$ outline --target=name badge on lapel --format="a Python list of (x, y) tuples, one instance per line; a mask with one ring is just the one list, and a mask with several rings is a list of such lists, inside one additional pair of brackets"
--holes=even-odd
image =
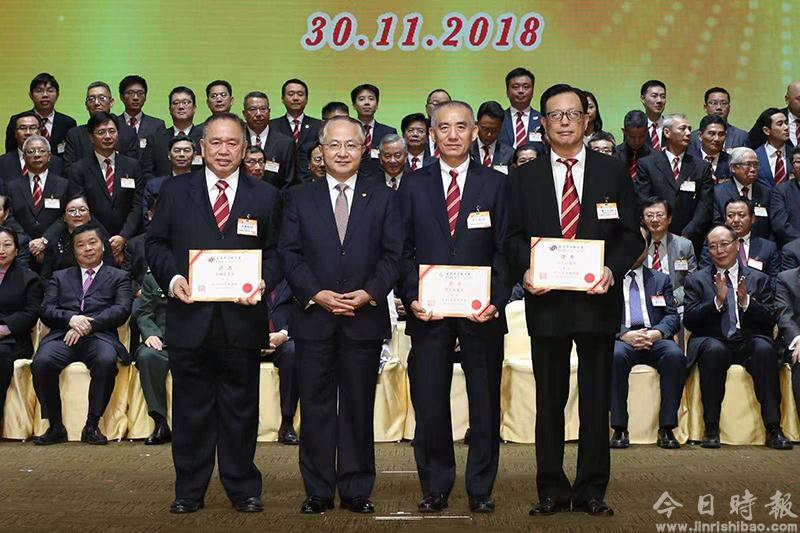
[(754, 210), (755, 216), (760, 217), (769, 217), (768, 212), (766, 207), (762, 206), (758, 205), (760, 206), (754, 206)]
[(120, 184), (122, 188), (129, 189), (135, 189), (136, 186), (134, 178), (126, 177), (122, 177), (120, 180)]
[(139, 145), (140, 149), (145, 149), (147, 146), (147, 140), (146, 138), (143, 138), (139, 139)]
[(760, 271), (763, 271), (763, 262), (758, 260), (754, 258), (748, 258), (748, 261), (747, 266), (753, 268), (754, 268)]
[(694, 181), (689, 180), (682, 182), (680, 186), (680, 191), (692, 192), (696, 192), (696, 182)]
[(468, 215), (467, 224), (468, 229), (474, 229), (491, 228), (491, 219), (489, 211), (476, 211), (472, 212)]
[(651, 302), (653, 307), (666, 307), (666, 303), (665, 298), (663, 295), (653, 295), (651, 298)]
[(598, 220), (619, 220), (619, 215), (617, 205), (615, 202), (607, 202), (603, 203), (596, 203), (597, 212), (597, 216)]
[(192, 165), (195, 166), (202, 166), (204, 163), (202, 156), (198, 154), (193, 157), (192, 161)]
[(370, 151), (370, 157), (373, 159), (378, 159), (380, 154), (379, 149), (375, 148), (372, 148)]
[(533, 131), (530, 131), (528, 137), (528, 141), (531, 142), (542, 142), (542, 137), (541, 133)]
[(278, 173), (280, 169), (280, 165), (278, 162), (274, 161), (266, 161), (265, 164), (265, 170), (268, 172)]
[(44, 201), (44, 205), (45, 209), (60, 209), (60, 199), (58, 198), (45, 198)]
[(674, 269), (677, 271), (688, 271), (688, 260), (686, 259), (682, 258), (680, 259), (676, 259), (674, 262)]
[(65, 142), (62, 142), (57, 145), (57, 153), (59, 154), (63, 154), (65, 150)]
[(494, 165), (493, 168), (497, 171), (507, 175), (508, 173), (508, 166), (506, 165)]
[(237, 234), (245, 236), (258, 236), (258, 222), (256, 219), (244, 218), (239, 218), (237, 225)]

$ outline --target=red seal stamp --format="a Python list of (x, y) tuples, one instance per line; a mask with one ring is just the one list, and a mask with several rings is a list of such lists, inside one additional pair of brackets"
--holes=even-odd
[(242, 287), (243, 292), (249, 294), (251, 291), (252, 293), (253, 288), (252, 284), (248, 283), (245, 283)]
[(477, 311), (481, 309), (482, 303), (478, 300), (473, 300), (472, 304), (471, 302), (471, 307), (475, 310)]
[(590, 284), (594, 282), (595, 280), (595, 275), (591, 273), (587, 273), (584, 277), (585, 282)]

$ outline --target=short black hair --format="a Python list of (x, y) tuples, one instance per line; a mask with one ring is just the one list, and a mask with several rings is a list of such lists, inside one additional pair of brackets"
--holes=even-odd
[(302, 80), (295, 78), (287, 80), (283, 83), (281, 90), (281, 97), (285, 96), (286, 91), (286, 87), (290, 84), (297, 84), (301, 85), (304, 89), (307, 97), (309, 93), (307, 84)]
[(800, 154), (800, 146), (795, 146), (792, 150), (790, 154), (790, 160), (792, 159), (794, 155)]
[(323, 117), (336, 111), (342, 111), (348, 115), (349, 115), (349, 107), (343, 102), (337, 101), (333, 101), (324, 105), (321, 110), (321, 116)]
[(760, 128), (765, 128), (763, 127), (772, 128), (772, 117), (776, 114), (780, 113), (787, 117), (787, 112), (775, 107), (771, 107), (766, 109), (760, 114), (757, 122)]
[(586, 144), (591, 145), (592, 142), (599, 141), (608, 141), (615, 145), (616, 143), (615, 137), (611, 133), (603, 131), (598, 131), (593, 134)]
[(412, 123), (417, 122), (421, 122), (426, 124), (426, 133), (427, 131), (427, 121), (425, 115), (421, 113), (412, 113), (402, 118), (401, 125), (401, 133), (405, 131)]
[(192, 104), (196, 106), (196, 97), (194, 92), (191, 88), (184, 86), (177, 86), (172, 89), (169, 94), (168, 103), (170, 106), (172, 103), (171, 101), (173, 96), (177, 93), (185, 93), (191, 95)]
[(646, 116), (644, 112), (640, 110), (632, 110), (625, 114), (623, 125), (624, 128), (641, 128), (647, 126), (647, 120)]
[(716, 115), (710, 114), (712, 115), (707, 115), (702, 118), (699, 125), (699, 131), (702, 132), (709, 126), (713, 124), (717, 124), (722, 125), (724, 131), (727, 131), (727, 123), (723, 118)]
[(477, 120), (479, 120), (484, 116), (488, 116), (491, 118), (498, 119), (502, 121), (504, 118), (504, 111), (502, 107), (498, 102), (494, 101), (488, 101), (481, 104), (478, 109), (477, 114)]
[(87, 124), (87, 127), (89, 134), (93, 134), (96, 129), (101, 125), (109, 121), (113, 122), (114, 126), (118, 128), (117, 117), (110, 113), (102, 111), (98, 111), (91, 114), (91, 115)]
[(148, 86), (146, 80), (142, 77), (138, 75), (128, 75), (121, 80), (119, 84), (119, 91), (120, 97), (131, 86), (137, 84), (141, 85), (146, 93), (148, 92)]
[(104, 228), (94, 220), (89, 220), (89, 221), (75, 228), (72, 233), (71, 238), (71, 243), (73, 250), (75, 241), (78, 235), (92, 231), (94, 231), (99, 239), (105, 243), (106, 239)]
[(35, 117), (41, 129), (42, 123), (42, 119), (39, 115), (32, 111), (27, 111), (20, 113), (14, 117), (14, 125), (16, 129), (18, 119), (22, 118)]
[(510, 83), (513, 78), (520, 77), (524, 76), (530, 78), (532, 85), (535, 84), (535, 77), (533, 73), (529, 70), (523, 67), (516, 67), (507, 73), (505, 77), (505, 81), (506, 89), (508, 89)]
[(644, 96), (649, 88), (656, 86), (663, 88), (666, 94), (666, 85), (661, 80), (652, 79), (643, 83), (640, 90), (640, 96)]
[(672, 217), (672, 207), (670, 203), (664, 198), (660, 196), (651, 196), (646, 199), (642, 201), (641, 205), (642, 219), (643, 217), (643, 212), (645, 208), (653, 207), (653, 206), (661, 204), (665, 206), (667, 217)]
[(743, 203), (747, 206), (749, 214), (751, 218), (755, 216), (754, 207), (754, 203), (750, 200), (744, 197), (730, 197), (725, 203), (723, 211), (723, 214), (726, 218), (727, 214), (727, 209), (729, 205), (736, 203)]
[(729, 92), (725, 89), (721, 87), (712, 87), (705, 91), (704, 98), (704, 102), (707, 103), (709, 98), (710, 94), (720, 92), (718, 93), (723, 93), (727, 96), (729, 101), (730, 101), (730, 96)]
[(583, 113), (586, 113), (588, 108), (588, 100), (585, 93), (581, 89), (565, 84), (557, 84), (550, 87), (543, 92), (540, 98), (540, 111), (543, 115), (547, 113), (546, 106), (547, 100), (559, 94), (570, 92), (578, 96), (582, 106)]
[(229, 82), (224, 80), (215, 80), (211, 82), (206, 86), (206, 94), (207, 98), (210, 97), (210, 92), (212, 87), (219, 85), (225, 86), (230, 96), (233, 96), (232, 88)]
[(1, 198), (0, 204), (2, 204), (4, 210), (9, 211), (13, 211), (13, 206), (11, 197), (5, 194), (1, 193), (0, 194), (0, 200)]
[(437, 92), (443, 92), (447, 94), (448, 98), (452, 99), (452, 98), (448, 91), (442, 88), (438, 88), (429, 92), (426, 98), (426, 103), (427, 105), (428, 101), (433, 94)]
[(0, 234), (5, 233), (9, 235), (12, 239), (14, 246), (15, 250), (19, 250), (19, 240), (17, 232), (10, 226), (0, 225)]
[(366, 84), (362, 84), (357, 86), (352, 90), (350, 94), (352, 103), (355, 104), (358, 94), (364, 91), (368, 91), (373, 93), (377, 103), (380, 99), (380, 92), (377, 86), (368, 83)]
[(253, 98), (261, 98), (266, 99), (269, 103), (269, 99), (268, 97), (264, 92), (260, 91), (250, 91), (244, 96), (243, 101), (243, 107), (244, 105), (248, 99)]
[(726, 229), (731, 235), (734, 240), (738, 239), (738, 236), (734, 229), (729, 225), (724, 223), (719, 223), (713, 225), (706, 234), (705, 241), (707, 244), (708, 240), (708, 235), (716, 229), (721, 227)]
[(170, 150), (176, 143), (185, 141), (190, 143), (194, 152), (197, 152), (197, 147), (196, 149), (195, 143), (188, 135), (179, 134), (171, 137), (168, 143), (168, 150)]
[(95, 81), (90, 83), (87, 87), (87, 94), (90, 89), (101, 87), (106, 89), (111, 96), (111, 91), (110, 87), (106, 82), (100, 81)]
[[(594, 120), (594, 131), (598, 132), (602, 131), (603, 123), (600, 112), (599, 105), (598, 101), (594, 94), (589, 91), (583, 90), (584, 94), (594, 102), (596, 110), (596, 116)], [(587, 104), (587, 110), (588, 108), (588, 102)]]
[(29, 88), (29, 92), (33, 92), (38, 86), (43, 85), (50, 85), (55, 88), (57, 93), (60, 92), (60, 88), (59, 84), (54, 76), (47, 72), (43, 72), (38, 74), (31, 80)]
[(538, 158), (541, 155), (539, 146), (535, 143), (526, 143), (515, 149), (512, 160), (515, 165), (520, 152), (530, 150), (534, 151), (537, 155)]
[(261, 147), (254, 145), (249, 145), (246, 150), (246, 154), (260, 154), (266, 158), (265, 152), (264, 151)]

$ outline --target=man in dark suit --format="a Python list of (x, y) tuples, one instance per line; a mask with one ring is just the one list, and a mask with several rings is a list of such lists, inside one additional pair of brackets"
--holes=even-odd
[(724, 397), (727, 372), (731, 364), (743, 364), (753, 378), (753, 383), (767, 432), (766, 445), (776, 449), (791, 449), (791, 442), (783, 435), (780, 424), (779, 358), (773, 342), (773, 330), (777, 317), (773, 299), (773, 285), (768, 276), (756, 270), (738, 265), (739, 242), (733, 229), (724, 225), (715, 227), (708, 233), (707, 242), (713, 264), (700, 270), (686, 280), (684, 326), (693, 333), (688, 342), (688, 367), (698, 362), (705, 428), (701, 446), (705, 448), (720, 448), (719, 425), (721, 405)]
[(781, 249), (781, 272), (800, 266), (800, 239), (796, 239), (788, 243)]
[(59, 388), (59, 375), (66, 366), (77, 361), (83, 362), (91, 372), (88, 416), (81, 435), (81, 441), (90, 444), (107, 444), (107, 439), (99, 429), (98, 423), (106, 408), (113, 392), (117, 370), (117, 359), (130, 364), (130, 355), (118, 338), (117, 329), (128, 320), (131, 310), (132, 297), (130, 277), (127, 273), (103, 263), (104, 239), (101, 228), (91, 222), (74, 229), (71, 245), (78, 265), (54, 272), (46, 287), (42, 307), (41, 320), (51, 330), (39, 345), (31, 366), (35, 391), (42, 408), (42, 417), (48, 419), (49, 427), (44, 434), (34, 439), (36, 445), (47, 445), (66, 441), (67, 434), (62, 421), (62, 409)]
[(372, 159), (378, 159), (377, 145), (384, 136), (390, 133), (397, 133), (395, 128), (380, 123), (375, 120), (375, 114), (379, 105), (380, 93), (379, 88), (371, 84), (363, 84), (354, 88), (350, 94), (352, 103), (356, 111), (358, 120), (361, 122), (365, 132), (365, 157)]
[(667, 104), (667, 94), (666, 85), (661, 80), (648, 80), (642, 84), (640, 91), (640, 100), (644, 108), (647, 119), (647, 134), (645, 139), (647, 144), (656, 151), (661, 151), (665, 148), (663, 142), (663, 131), (665, 127), (663, 114)]
[(800, 269), (794, 268), (778, 274), (775, 301), (779, 313), (778, 326), (780, 333), (780, 341), (784, 356), (784, 361), (792, 366), (792, 388), (795, 401), (800, 410)]
[(206, 87), (207, 105), (212, 115), (218, 113), (227, 113), (231, 110), (234, 99), (231, 84), (225, 80), (212, 80)]
[(673, 338), (681, 329), (680, 319), (675, 305), (671, 281), (668, 275), (643, 266), (648, 257), (650, 233), (645, 229), (643, 233), (647, 240), (647, 245), (623, 280), (624, 311), (620, 329), (614, 345), (611, 391), (611, 426), (614, 430), (610, 443), (611, 448), (627, 448), (630, 443), (628, 429), (628, 385), (631, 369), (638, 364), (646, 364), (656, 368), (660, 375), (660, 407), (657, 446), (668, 449), (675, 449), (681, 447), (672, 431), (678, 424), (678, 411), (686, 375), (686, 357)]
[(753, 235), (771, 240), (773, 237), (770, 219), (770, 208), (771, 190), (758, 181), (758, 158), (753, 150), (745, 147), (733, 148), (730, 155), (732, 179), (723, 183), (719, 183), (714, 186), (714, 213), (713, 222), (718, 225), (725, 222), (725, 206), (730, 200), (743, 198), (752, 202), (755, 210), (755, 218), (753, 226)]
[(623, 133), (623, 142), (617, 146), (617, 157), (626, 163), (631, 180), (637, 180), (637, 168), (639, 159), (646, 157), (651, 153), (651, 147), (646, 143), (647, 131), (647, 118), (643, 111), (636, 110), (632, 110), (625, 114), (622, 131)]
[(120, 117), (123, 123), (136, 130), (139, 146), (140, 151), (146, 148), (147, 137), (153, 133), (166, 127), (163, 120), (144, 114), (142, 110), (147, 98), (148, 87), (145, 79), (137, 75), (130, 75), (123, 78), (119, 84), (119, 95), (125, 107), (125, 111)]
[(490, 101), (482, 103), (478, 109), (477, 116), (477, 125), (478, 131), (477, 138), (470, 146), (469, 155), (473, 160), (486, 167), (505, 167), (506, 174), (513, 160), (514, 148), (501, 142), (497, 138), (501, 130), (504, 113), (502, 108), (498, 102)]
[(541, 135), (538, 131), (541, 121), (540, 112), (530, 107), (534, 95), (535, 79), (534, 73), (523, 67), (517, 67), (508, 72), (505, 78), (506, 94), (509, 100), (510, 105), (505, 111), (500, 133), (497, 140), (506, 145), (517, 148), (530, 142), (542, 143)]
[(405, 167), (403, 172), (412, 172), (435, 162), (438, 159), (432, 156), (429, 148), (428, 135), (428, 124), (423, 113), (413, 113), (404, 117), (401, 122), (401, 129), (402, 135), (405, 140), (408, 155)]
[(4, 226), (10, 228), (17, 234), (17, 255), (15, 259), (15, 264), (30, 269), (31, 257), (29, 249), (30, 237), (25, 233), (23, 228), (13, 217), (14, 209), (10, 197), (0, 194), (0, 226)]
[(147, 182), (157, 177), (169, 176), (172, 169), (170, 158), (170, 140), (178, 136), (186, 136), (195, 144), (196, 152), (191, 162), (191, 169), (196, 170), (202, 169), (203, 161), (199, 153), (199, 142), (202, 136), (202, 126), (193, 125), (196, 108), (194, 92), (189, 87), (179, 86), (172, 89), (169, 96), (169, 108), (173, 123), (170, 127), (159, 130), (149, 135), (140, 160), (143, 176)]
[[(32, 111), (20, 113), (15, 119), (14, 133), (16, 145), (18, 147), (0, 157), (0, 191), (5, 190), (6, 185), (13, 180), (19, 178), (27, 178), (27, 169), (22, 148), (27, 139), (35, 135), (40, 135), (41, 127), (41, 118)], [(52, 171), (59, 174), (63, 173), (63, 160), (59, 157), (51, 155), (49, 167)]]
[[(142, 215), (141, 228), (146, 228), (150, 220), (146, 217), (148, 208), (158, 196), (160, 189), (164, 182), (178, 176), (190, 173), (193, 169), (193, 162), (195, 158), (199, 153), (197, 145), (190, 137), (180, 134), (175, 136), (171, 136), (168, 141), (168, 159), (171, 168), (168, 174), (146, 180), (142, 198)], [(197, 127), (201, 132), (202, 136), (202, 127)], [(170, 132), (172, 130), (161, 130)]]
[[(48, 140), (54, 153), (60, 156), (64, 152), (66, 133), (72, 128), (76, 126), (76, 121), (71, 117), (55, 110), (55, 105), (59, 97), (59, 85), (56, 79), (49, 73), (40, 73), (31, 80), (29, 94), (34, 106), (30, 111), (35, 113), (43, 122), (41, 130), (38, 132)], [(21, 146), (15, 139), (16, 115), (12, 115), (7, 126), (5, 144), (6, 152), (12, 152)]]
[(791, 156), (793, 178), (773, 188), (770, 201), (771, 220), (772, 230), (778, 243), (782, 246), (800, 237), (800, 147), (792, 149)]
[(763, 132), (766, 137), (766, 142), (755, 149), (759, 163), (758, 180), (763, 184), (771, 189), (789, 179), (792, 171), (792, 162), (790, 154), (794, 146), (789, 141), (789, 130), (786, 112), (775, 108), (769, 108), (760, 114), (759, 121)]
[(258, 512), (263, 510), (260, 498), (262, 488), (261, 475), (254, 462), (258, 423), (259, 351), (268, 347), (268, 313), (265, 300), (254, 295), (231, 302), (194, 302), (188, 281), (190, 249), (239, 249), (260, 250), (262, 254), (262, 278), (258, 291), (270, 290), (281, 276), (275, 253), (275, 226), (278, 207), (278, 191), (268, 184), (240, 175), (239, 170), (246, 146), (246, 128), (239, 118), (229, 113), (217, 113), (206, 122), (201, 147), (206, 164), (205, 171), (166, 181), (161, 188), (155, 214), (148, 230), (145, 249), (148, 264), (159, 285), (168, 294), (166, 338), (173, 381), (173, 456), (176, 472), (176, 497), (169, 510), (174, 513), (191, 513), (201, 508), (215, 462), (215, 454), (219, 455), (220, 478), (229, 498), (239, 512)]
[(663, 131), (665, 150), (656, 152), (638, 162), (636, 187), (640, 202), (654, 195), (664, 198), (671, 204), (673, 212), (673, 221), (669, 231), (692, 240), (697, 251), (701, 246), (703, 237), (712, 220), (713, 198), (713, 182), (711, 176), (711, 168), (708, 162), (696, 158), (687, 153), (691, 128), (685, 115), (674, 114), (665, 117)]
[(699, 134), (697, 147), (693, 142), (686, 151), (699, 159), (707, 161), (711, 165), (714, 181), (718, 183), (731, 179), (730, 155), (724, 148), (724, 144), (727, 137), (727, 123), (717, 115), (709, 114), (702, 118), (698, 130)]
[[(793, 145), (797, 145), (798, 135), (798, 117), (800, 117), (800, 81), (794, 81), (787, 86), (787, 91), (784, 98), (787, 106), (778, 110), (787, 116), (790, 133), (788, 139)], [(763, 130), (763, 126), (761, 117), (759, 117), (750, 130), (748, 134), (748, 146), (755, 149), (767, 142), (767, 136)]]
[[(503, 337), (507, 330), (503, 311), (511, 290), (504, 248), (506, 232), (505, 177), (469, 158), (469, 148), (478, 134), (472, 109), (464, 102), (452, 101), (438, 106), (433, 112), (431, 130), (440, 149), (440, 161), (407, 176), (399, 189), (405, 232), (400, 288), (404, 307), (411, 310), (407, 317), (406, 333), (412, 337), (412, 347), (408, 371), (417, 425), (413, 444), (423, 498), (418, 505), (420, 512), (438, 512), (447, 507), (456, 472), (450, 413), (450, 392), (453, 347), (458, 339), (461, 350), (461, 362), (465, 372), (470, 416), (470, 443), (466, 472), (466, 486), (471, 512), (492, 513), (495, 506), (491, 496), (499, 461), (500, 383), (503, 355)], [(462, 265), (491, 267), (491, 299), (468, 318), (444, 318), (433, 316), (419, 296), (419, 269), (423, 265)], [(475, 222), (479, 215), (484, 218), (482, 223)]]
[(386, 185), (396, 191), (399, 187), (402, 179), (406, 174), (408, 154), (404, 138), (396, 134), (388, 134), (381, 139), (378, 145), (379, 155), (379, 162)]
[[(736, 127), (728, 122), (728, 118), (731, 108), (731, 99), (727, 90), (721, 87), (712, 87), (707, 90), (704, 95), (704, 110), (708, 116), (716, 116), (722, 119), (726, 126), (726, 133), (724, 141), (723, 150), (728, 151), (733, 148), (748, 146), (748, 132)], [(702, 132), (702, 123), (699, 130), (692, 132), (692, 138), (691, 143), (695, 150), (699, 150), (701, 147), (700, 133)]]
[(92, 214), (110, 234), (109, 243), (120, 266), (125, 242), (140, 232), (141, 212), (141, 198), (144, 185), (138, 161), (114, 151), (118, 141), (117, 117), (105, 112), (99, 112), (92, 115), (88, 123), (87, 131), (93, 147), (92, 153), (76, 162), (69, 168), (68, 174), (70, 182), (69, 196), (80, 194), (86, 196)]
[(348, 117), (336, 117), (327, 121), (320, 132), (327, 177), (289, 190), (281, 231), (279, 248), (287, 280), (299, 304), (290, 318), (290, 333), (295, 340), (303, 431), (300, 443), (300, 469), (307, 497), (299, 509), (304, 514), (318, 514), (334, 507), (333, 498), (338, 489), (342, 507), (356, 513), (371, 513), (375, 510), (370, 498), (375, 478), (373, 423), (374, 399), (382, 342), (391, 335), (387, 296), (397, 280), (402, 243), (402, 227), (393, 192), (380, 181), (367, 179), (358, 171), (365, 138), (360, 123)]
[(282, 101), (286, 110), (285, 114), (280, 117), (270, 120), (270, 124), (276, 131), (292, 138), (295, 144), (297, 164), (297, 176), (299, 182), (305, 182), (313, 179), (308, 170), (309, 154), (318, 142), (319, 129), (323, 121), (309, 116), (304, 113), (308, 100), (308, 85), (300, 79), (289, 79), (282, 85)]
[(264, 180), (279, 189), (283, 190), (297, 183), (297, 157), (295, 145), (292, 137), (282, 134), (269, 126), (270, 110), (268, 97), (264, 92), (252, 91), (245, 96), (243, 102), (243, 115), (247, 124), (249, 145), (261, 148), (264, 152), (266, 160), (264, 176)]
[[(545, 128), (551, 143), (551, 153), (519, 167), (510, 175), (508, 196), (509, 202), (508, 245), (514, 280), (522, 279), (525, 287), (526, 322), (531, 339), (533, 368), (536, 385), (536, 433), (537, 487), (540, 500), (529, 512), (536, 517), (574, 508), (596, 516), (613, 514), (612, 509), (603, 501), (610, 474), (610, 457), (608, 436), (610, 387), (614, 340), (621, 323), (623, 277), (645, 246), (639, 228), (635, 192), (626, 168), (620, 161), (585, 149), (583, 138), (587, 125), (588, 98), (578, 89), (562, 84), (549, 88), (541, 97)], [(529, 268), (532, 237), (599, 240), (604, 242), (605, 262), (601, 279), (587, 292), (544, 289), (533, 285)], [(569, 391), (570, 354), (573, 342), (577, 344), (580, 426), (578, 467), (575, 483), (571, 485), (563, 472), (564, 428), (564, 411)]]

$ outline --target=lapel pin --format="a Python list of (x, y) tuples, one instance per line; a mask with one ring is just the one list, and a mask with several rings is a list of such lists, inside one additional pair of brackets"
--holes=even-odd
[(366, 192), (362, 192), (362, 197), (366, 198), (367, 197), (367, 193)]

